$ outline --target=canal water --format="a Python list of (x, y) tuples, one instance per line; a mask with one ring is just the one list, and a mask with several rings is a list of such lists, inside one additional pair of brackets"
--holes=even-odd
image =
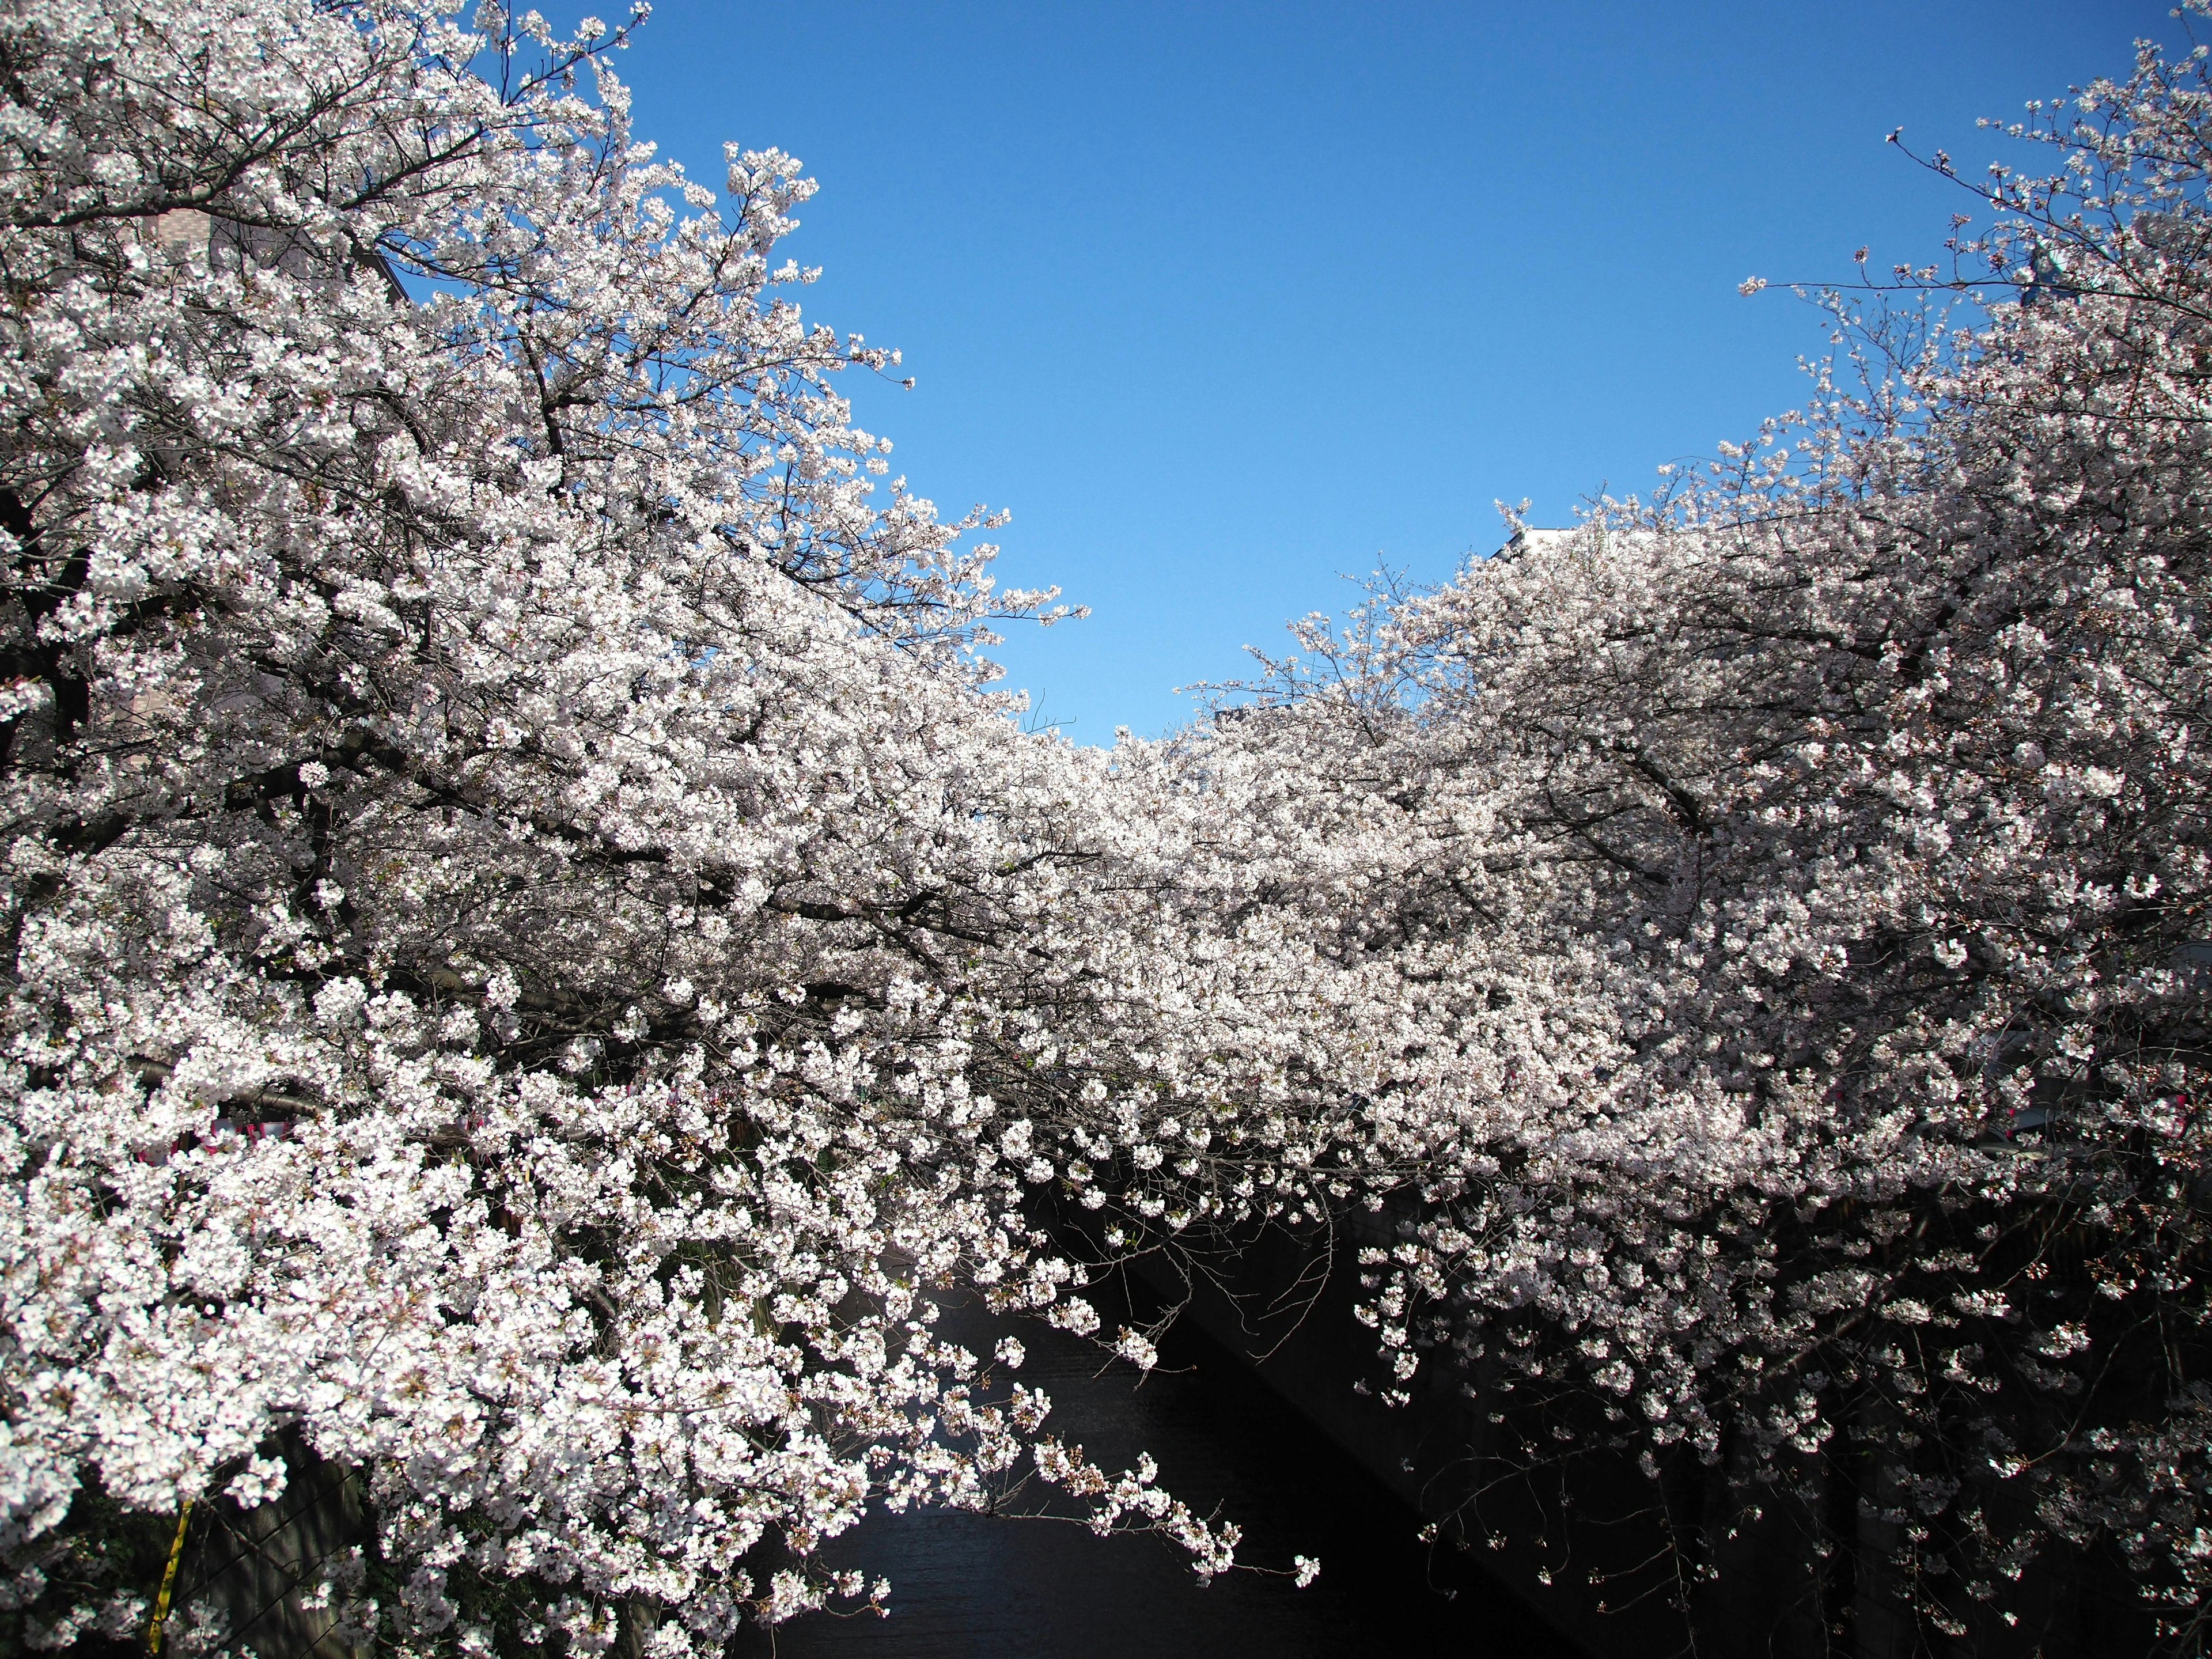
[[(824, 1552), (830, 1563), (890, 1577), (890, 1618), (813, 1616), (757, 1636), (750, 1654), (783, 1659), (1569, 1659), (1577, 1652), (1465, 1555), (1418, 1541), (1420, 1517), (1282, 1402), (1231, 1354), (1183, 1321), (1163, 1341), (1160, 1368), (1148, 1376), (1042, 1324), (1018, 1328), (1029, 1352), (1020, 1376), (1053, 1398), (1050, 1427), (1111, 1474), (1148, 1449), (1161, 1465), (1160, 1482), (1204, 1514), (1216, 1510), (1243, 1528), (1239, 1561), (1288, 1571), (1296, 1554), (1319, 1558), (1320, 1578), (1301, 1591), (1287, 1577), (1237, 1571), (1200, 1589), (1173, 1544), (1145, 1535), (1099, 1538), (1066, 1521), (944, 1513), (873, 1516)], [(946, 1335), (988, 1354), (1001, 1328), (973, 1307), (947, 1310)]]

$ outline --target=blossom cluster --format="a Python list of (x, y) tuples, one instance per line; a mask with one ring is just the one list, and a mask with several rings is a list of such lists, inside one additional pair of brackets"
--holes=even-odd
[(2131, 82), (2087, 87), (2072, 115), (2019, 128), (2061, 155), (2051, 176), (1996, 172), (1985, 198), (2006, 216), (1971, 243), (1996, 261), (1971, 327), (1826, 295), (1846, 357), (1818, 371), (1812, 404), (1645, 501), (1607, 501), (1574, 532), (1528, 531), (1433, 592), (1381, 586), (1343, 626), (1310, 621), (1287, 655), (1158, 762), (1222, 830), (1186, 882), (1190, 911), (1304, 952), (1310, 986), (1275, 1010), (1267, 1040), (1299, 1054), (1313, 1112), (1351, 1115), (1294, 1193), (1419, 1189), (1396, 1238), (1361, 1251), (1362, 1307), (1401, 1402), (1423, 1365), (1446, 1365), (1539, 1462), (1577, 1442), (1662, 1475), (1685, 1457), (1722, 1471), (1746, 1513), (1793, 1499), (1817, 1623), (1872, 1582), (1935, 1638), (2010, 1613), (2024, 1570), (2066, 1549), (2115, 1548), (2179, 1640), (2203, 1619), (2212, 1486), (2201, 1436), (2207, 1344), (2207, 925), (2208, 511), (2212, 511), (2205, 132), (2212, 106), (2204, 48), (2174, 61), (2146, 45)]
[[(937, 1334), (934, 1295), (952, 1284), (1087, 1332), (1082, 1276), (1023, 1208), (1037, 1160), (998, 1077), (1029, 1073), (1027, 917), (1071, 902), (1076, 833), (1103, 768), (1021, 732), (974, 650), (998, 617), (1051, 616), (1049, 595), (997, 592), (963, 532), (903, 487), (832, 380), (896, 359), (804, 321), (774, 249), (812, 187), (785, 155), (732, 150), (720, 200), (634, 138), (609, 58), (623, 32), (400, 4), (40, 3), (3, 11), (0, 509), (8, 569), (0, 784), (8, 955), (0, 1221), (0, 1592), (34, 1647), (146, 1626), (158, 1571), (131, 1568), (132, 1517), (273, 1500), (303, 1457), (362, 1472), (374, 1533), (322, 1590), (340, 1638), (397, 1645), (718, 1651), (735, 1626), (864, 1591), (805, 1565), (870, 1504), (987, 1504), (1023, 1456), (1108, 1525), (1172, 1532), (1206, 1572), (1229, 1564), (1234, 1536), (1038, 1437), (1049, 1402)], [(222, 1644), (220, 1622), (188, 1601), (169, 1616), (170, 1646)]]

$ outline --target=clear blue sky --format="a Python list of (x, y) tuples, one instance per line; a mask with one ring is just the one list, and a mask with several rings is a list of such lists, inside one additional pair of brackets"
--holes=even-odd
[(1533, 498), (1537, 522), (1564, 523), (1586, 492), (1647, 489), (1659, 462), (1700, 454), (1799, 399), (1798, 356), (1824, 349), (1815, 316), (1785, 292), (1739, 297), (1740, 280), (1841, 277), (1864, 242), (1877, 269), (1937, 252), (1955, 196), (1882, 144), (1890, 128), (1978, 167), (2003, 145), (1972, 125), (2101, 74), (2124, 75), (2136, 34), (2178, 38), (2163, 5), (2130, 0), (1862, 0), (1861, 3), (1161, 4), (759, 3), (663, 0), (617, 69), (635, 88), (636, 129), (719, 189), (722, 139), (794, 153), (822, 184), (787, 251), (825, 275), (804, 297), (810, 317), (903, 349), (916, 390), (850, 380), (861, 423), (895, 440), (893, 467), (950, 514), (979, 501), (1011, 509), (1001, 580), (1061, 585), (1093, 617), (1012, 639), (997, 655), (1079, 742), (1172, 729), (1191, 708), (1171, 687), (1238, 674), (1244, 644), (1277, 645), (1286, 618), (1346, 605), (1350, 575), (1385, 562), (1433, 580), (1501, 539), (1493, 500)]

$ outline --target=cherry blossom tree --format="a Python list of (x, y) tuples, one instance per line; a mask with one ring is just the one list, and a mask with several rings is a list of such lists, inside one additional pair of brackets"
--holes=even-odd
[(1049, 595), (995, 592), (982, 548), (905, 489), (831, 382), (896, 358), (803, 320), (774, 248), (812, 187), (786, 155), (732, 149), (720, 201), (633, 137), (610, 60), (625, 30), (385, 2), (44, 0), (0, 10), (4, 558), (5, 1211), (0, 1224), (0, 1543), (11, 1614), (38, 1648), (97, 1637), (220, 1646), (214, 1609), (165, 1604), (195, 1505), (252, 1509), (309, 1466), (360, 1471), (373, 1528), (316, 1589), (339, 1638), (411, 1650), (717, 1651), (737, 1625), (873, 1591), (806, 1564), (870, 1504), (988, 1504), (1021, 1458), (1098, 1526), (1162, 1528), (1218, 1572), (1236, 1544), (1135, 1472), (1112, 1477), (1042, 1433), (1048, 1401), (934, 1333), (945, 1286), (1091, 1330), (1079, 1274), (1022, 1207), (1039, 1165), (1017, 1092), (1035, 1066), (1035, 919), (1065, 905), (1105, 763), (1020, 730), (975, 651), (998, 618), (1052, 616)]
[[(1395, 1248), (1365, 1251), (1364, 1309), (1401, 1382), (1431, 1362), (1486, 1380), (1484, 1404), (1666, 1478), (1686, 1459), (1724, 1475), (1737, 1500), (1682, 1524), (1669, 1595), (1691, 1601), (1748, 1510), (1794, 1507), (1811, 1627), (1886, 1653), (1877, 1619), (1933, 1639), (1996, 1630), (2070, 1548), (2117, 1553), (2179, 1648), (2201, 1640), (2207, 1579), (2205, 991), (2208, 454), (2205, 51), (2170, 60), (2147, 45), (2128, 83), (2098, 82), (2016, 131), (2060, 152), (2050, 175), (1996, 170), (1983, 193), (2003, 216), (1957, 244), (2001, 288), (1970, 329), (1829, 297), (1850, 352), (1808, 408), (1645, 502), (1608, 503), (1577, 532), (1528, 533), (1434, 593), (1380, 592), (1341, 629), (1315, 620), (1237, 708), (1182, 740), (1183, 788), (1220, 796), (1237, 831), (1193, 902), (1299, 950), (1346, 995), (1304, 1003), (1304, 1051), (1336, 1057), (1316, 1087), (1359, 1106), (1345, 1162), (1415, 1173), (1425, 1202)], [(1941, 272), (1900, 270), (1897, 286), (1938, 286)]]

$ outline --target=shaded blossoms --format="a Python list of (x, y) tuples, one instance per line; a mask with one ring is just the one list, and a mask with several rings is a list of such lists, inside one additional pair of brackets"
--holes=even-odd
[(1804, 1533), (1805, 1607), (1833, 1635), (1870, 1583), (1936, 1641), (2012, 1611), (2069, 1549), (2110, 1554), (2184, 1643), (2200, 1627), (2206, 1589), (2207, 1148), (2207, 578), (2212, 578), (2212, 266), (2203, 156), (2212, 102), (2203, 49), (2173, 62), (2146, 46), (2130, 83), (2100, 82), (2014, 131), (2057, 157), (2051, 174), (1991, 171), (1992, 227), (1957, 242), (1958, 283), (1900, 269), (1902, 288), (2001, 284), (1974, 329), (1948, 333), (1920, 309), (1865, 313), (1829, 296), (1848, 355), (1808, 407), (1647, 504), (1613, 503), (1577, 532), (1529, 532), (1433, 593), (1381, 592), (1341, 629), (1311, 623), (1242, 710), (1157, 758), (1233, 827), (1192, 908), (1310, 951), (1325, 989), (1294, 1011), (1316, 1103), (1356, 1101), (1358, 1122), (1317, 1170), (1335, 1195), (1395, 1167), (1419, 1192), (1394, 1245), (1363, 1250), (1362, 1310), (1401, 1386), (1426, 1364), (1451, 1365), (1538, 1463), (1576, 1443), (1668, 1474), (1702, 1463), (1735, 1495), (1677, 1525), (1680, 1598), (1765, 1507)]
[[(938, 1336), (940, 1298), (1044, 1319), (1148, 1368), (1158, 1332), (1102, 1327), (1084, 1251), (1194, 1253), (1267, 1223), (1317, 1228), (1389, 1208), (1397, 1237), (1358, 1261), (1388, 1398), (1447, 1365), (1608, 1455), (1723, 1468), (1747, 1504), (1817, 1495), (1848, 1454), (1898, 1595), (1939, 1630), (2006, 1600), (2039, 1551), (2113, 1547), (2179, 1631), (2203, 1604), (2204, 821), (2209, 329), (2203, 60), (2158, 58), (2038, 126), (2061, 171), (1990, 185), (1998, 228), (1960, 249), (2013, 295), (1964, 333), (1861, 327), (1869, 376), (1680, 487), (1301, 634), (1240, 706), (1169, 741), (1089, 752), (1021, 729), (983, 657), (994, 621), (1058, 615), (905, 488), (834, 385), (896, 357), (802, 321), (775, 246), (812, 186), (781, 154), (735, 151), (712, 194), (632, 137), (610, 30), (394, 4), (116, 0), (0, 13), (0, 359), (7, 986), (0, 1224), (0, 1594), (38, 1645), (142, 1631), (180, 1508), (265, 1504), (307, 1468), (360, 1470), (373, 1526), (319, 1592), (343, 1633), (410, 1650), (718, 1651), (738, 1624), (884, 1592), (811, 1559), (871, 1506), (992, 1505), (1027, 1477), (1102, 1529), (1163, 1532), (1207, 1576), (1233, 1566), (1237, 1532), (1053, 1436), (1013, 1336), (982, 1357)], [(212, 1613), (182, 1608), (179, 1644), (221, 1645)]]

